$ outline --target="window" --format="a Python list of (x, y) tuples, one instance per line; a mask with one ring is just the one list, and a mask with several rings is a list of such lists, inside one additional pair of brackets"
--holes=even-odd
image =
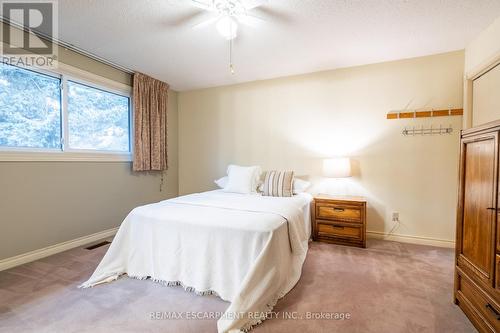
[(72, 81), (67, 81), (68, 95), (67, 106), (68, 104), (69, 146), (72, 149), (88, 149), (129, 152), (129, 98), (77, 83)]
[[(74, 156), (78, 155), (78, 159), (82, 160), (85, 154), (95, 156), (126, 155), (130, 160), (130, 100), (129, 93), (124, 93), (82, 82), (64, 74), (55, 74), (29, 70), (5, 64), (0, 64), (0, 159), (7, 152), (17, 154), (21, 152), (27, 153), (46, 153), (51, 156)], [(50, 160), (50, 156), (44, 159)]]
[(61, 105), (60, 78), (50, 76), (0, 63), (0, 146), (11, 147), (61, 149)]

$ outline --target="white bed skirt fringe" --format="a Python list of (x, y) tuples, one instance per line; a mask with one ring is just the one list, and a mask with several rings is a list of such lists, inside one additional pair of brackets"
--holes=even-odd
[[(178, 286), (182, 287), (185, 291), (194, 293), (199, 296), (208, 296), (212, 295), (220, 298), (219, 294), (215, 291), (211, 290), (200, 291), (193, 287), (185, 285), (180, 281), (167, 281), (149, 276), (138, 276), (128, 275), (126, 272), (121, 274), (113, 275), (96, 284), (82, 284), (78, 286), (78, 288), (87, 289), (102, 284), (112, 282), (125, 275), (131, 278), (139, 280), (149, 280), (167, 287), (174, 287)], [(260, 313), (264, 314), (260, 318), (256, 318), (247, 323), (246, 325), (238, 330), (231, 331), (231, 333), (237, 333), (241, 332), (245, 333), (250, 331), (256, 326), (262, 323), (268, 316), (273, 310), (279, 299), (283, 298), (286, 294), (285, 292), (284, 294), (273, 298), (269, 304), (266, 304), (265, 309)]]

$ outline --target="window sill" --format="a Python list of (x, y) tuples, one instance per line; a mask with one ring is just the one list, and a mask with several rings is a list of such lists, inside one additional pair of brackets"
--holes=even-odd
[(67, 162), (132, 162), (132, 155), (129, 153), (92, 153), (86, 152), (82, 153), (78, 152), (61, 152), (57, 151), (53, 152), (22, 152), (0, 151), (0, 162), (44, 162), (60, 162), (58, 161)]

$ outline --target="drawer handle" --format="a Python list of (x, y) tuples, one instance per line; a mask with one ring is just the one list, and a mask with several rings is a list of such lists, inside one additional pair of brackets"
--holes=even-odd
[(495, 309), (494, 307), (489, 304), (487, 304), (486, 307), (496, 318), (498, 320), (500, 320), (500, 315)]
[(499, 210), (493, 207), (488, 207), (487, 210), (496, 210), (494, 211)]
[(342, 212), (346, 209), (342, 208), (338, 208), (337, 207), (333, 208), (334, 210), (335, 211)]

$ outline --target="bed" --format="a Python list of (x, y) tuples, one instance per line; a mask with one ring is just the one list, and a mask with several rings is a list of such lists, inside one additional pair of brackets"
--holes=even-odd
[(311, 194), (303, 193), (289, 197), (273, 197), (250, 194), (237, 194), (217, 190), (183, 196), (135, 208), (124, 220), (106, 254), (91, 277), (80, 286), (85, 288), (112, 281), (124, 274), (134, 278), (143, 279), (149, 278), (167, 285), (181, 285), (187, 290), (203, 295), (214, 294), (231, 304), (217, 323), (217, 332), (235, 332), (246, 331), (266, 318), (266, 314), (273, 308), (277, 301), (290, 291), (300, 278), (302, 266), (306, 256), (310, 234), (310, 210)]

